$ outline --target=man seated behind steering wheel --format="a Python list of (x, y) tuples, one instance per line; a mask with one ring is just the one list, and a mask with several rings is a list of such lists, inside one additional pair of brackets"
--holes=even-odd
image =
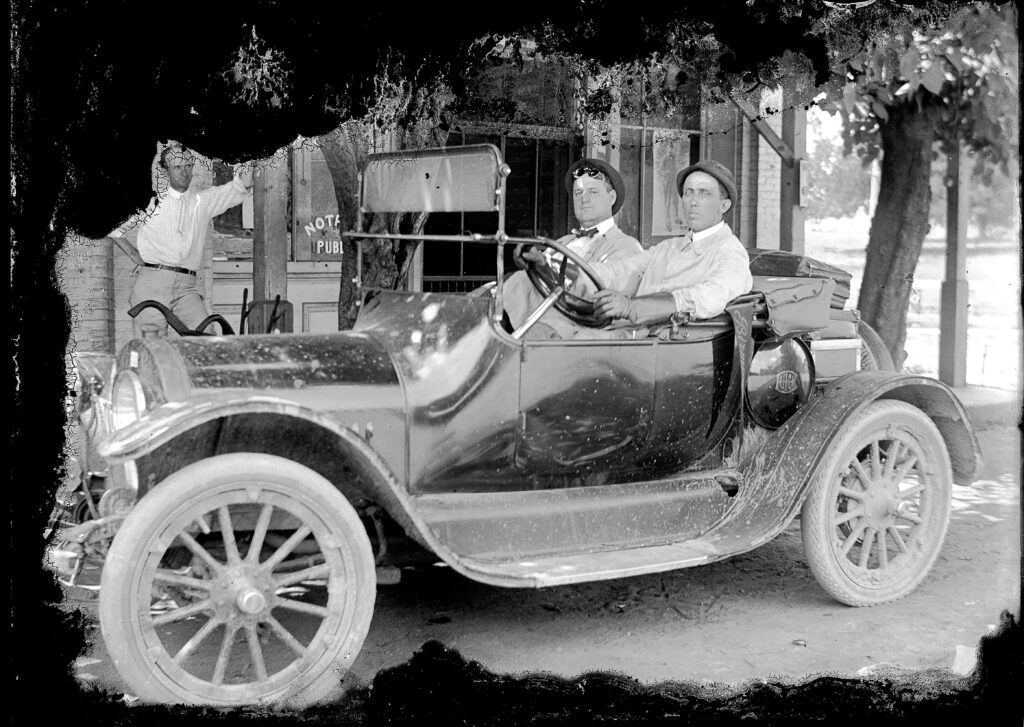
[[(557, 241), (579, 255), (587, 263), (621, 260), (641, 252), (643, 248), (638, 241), (617, 228), (614, 217), (626, 199), (625, 186), (620, 175), (612, 166), (601, 160), (584, 158), (571, 165), (565, 176), (565, 187), (572, 197), (574, 213), (581, 227)], [(518, 329), (544, 300), (522, 270), (509, 277), (504, 286), (504, 307), (513, 326)], [(555, 309), (549, 309), (525, 335), (530, 338), (563, 338), (586, 337), (580, 326)], [(586, 275), (578, 275), (567, 291), (581, 297), (588, 297), (596, 290)], [(530, 253), (523, 252), (523, 257), (538, 264), (546, 265), (552, 262), (550, 253), (534, 248)]]
[[(706, 160), (683, 169), (677, 176), (677, 190), (683, 201), (683, 214), (690, 231), (686, 235), (668, 239), (649, 249), (627, 258), (589, 263), (590, 267), (609, 287), (594, 294), (595, 312), (598, 316), (644, 325), (666, 322), (675, 314), (688, 314), (691, 318), (706, 319), (722, 313), (730, 300), (751, 290), (752, 282), (747, 251), (723, 220), (723, 215), (736, 203), (737, 191), (733, 176), (724, 165), (712, 160)], [(642, 275), (638, 288), (631, 294), (632, 284), (637, 275)]]

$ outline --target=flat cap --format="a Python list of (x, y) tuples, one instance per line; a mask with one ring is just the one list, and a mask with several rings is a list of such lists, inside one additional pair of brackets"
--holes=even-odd
[(678, 194), (682, 198), (684, 182), (689, 175), (697, 171), (703, 171), (716, 179), (726, 188), (729, 198), (732, 202), (732, 208), (736, 207), (738, 199), (738, 193), (735, 181), (729, 169), (719, 162), (710, 159), (701, 161), (687, 167), (678, 173), (676, 181)]

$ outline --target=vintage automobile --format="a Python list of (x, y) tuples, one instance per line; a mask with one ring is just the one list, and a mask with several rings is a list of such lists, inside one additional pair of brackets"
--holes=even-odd
[[(70, 572), (87, 559), (102, 560), (98, 616), (107, 650), (131, 691), (145, 701), (226, 705), (250, 703), (306, 704), (330, 694), (358, 653), (371, 622), (378, 578), (394, 579), (396, 568), (441, 562), (468, 578), (503, 588), (540, 588), (692, 567), (748, 551), (771, 541), (798, 516), (809, 565), (825, 591), (846, 605), (871, 606), (904, 596), (920, 584), (937, 558), (948, 527), (952, 483), (970, 484), (978, 466), (978, 445), (964, 408), (949, 389), (934, 379), (894, 372), (883, 348), (836, 291), (838, 275), (795, 254), (752, 255), (756, 286), (713, 320), (675, 319), (661, 326), (628, 328), (597, 319), (587, 301), (566, 293), (565, 270), (535, 264), (528, 274), (545, 301), (523, 326), (514, 330), (503, 316), (504, 246), (531, 243), (553, 247), (603, 286), (585, 263), (556, 241), (511, 237), (504, 233), (504, 188), (509, 169), (492, 145), (373, 155), (361, 172), (359, 214), (485, 212), (498, 221), (493, 232), (418, 236), (433, 246), (457, 240), (493, 246), (498, 262), (495, 282), (468, 295), (364, 289), (366, 299), (354, 329), (331, 334), (200, 335), (132, 340), (107, 367), (93, 360), (85, 388), (102, 410), (89, 496), (82, 523), (64, 532), (61, 554)], [(593, 339), (533, 340), (527, 332), (551, 305), (595, 331)], [(345, 238), (359, 246), (375, 235), (351, 231)]]

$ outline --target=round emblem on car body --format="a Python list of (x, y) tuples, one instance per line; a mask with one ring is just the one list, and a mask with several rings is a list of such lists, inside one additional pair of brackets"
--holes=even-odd
[(756, 424), (767, 429), (774, 429), (780, 426), (810, 398), (814, 383), (814, 366), (810, 350), (804, 342), (796, 337), (780, 341), (771, 341), (758, 344), (749, 366), (745, 401), (747, 410)]
[(776, 391), (782, 394), (790, 394), (796, 391), (798, 387), (798, 376), (795, 371), (787, 370), (777, 372), (775, 385)]

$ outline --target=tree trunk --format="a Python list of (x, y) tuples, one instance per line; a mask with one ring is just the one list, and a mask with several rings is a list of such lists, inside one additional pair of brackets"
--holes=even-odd
[(911, 103), (887, 108), (890, 117), (880, 126), (882, 141), (881, 174), (878, 199), (870, 229), (864, 273), (860, 288), (858, 305), (862, 318), (877, 331), (888, 348), (898, 371), (905, 359), (906, 319), (916, 266), (929, 225), (930, 179), (935, 108)]
[[(350, 120), (327, 135), (320, 137), (319, 142), (332, 178), (339, 209), (339, 229), (350, 231), (356, 228), (358, 197), (358, 174), (369, 154), (365, 125)], [(406, 285), (412, 258), (419, 243), (396, 240), (363, 240), (362, 282), (366, 286), (397, 289)], [(347, 240), (343, 250), (338, 312), (339, 330), (350, 329), (354, 324), (362, 303), (355, 279), (357, 272), (357, 248), (354, 242)], [(362, 232), (402, 234), (419, 234), (428, 219), (427, 213), (412, 215), (390, 214), (364, 216)], [(398, 149), (443, 145), (448, 133), (432, 123), (396, 131)]]

